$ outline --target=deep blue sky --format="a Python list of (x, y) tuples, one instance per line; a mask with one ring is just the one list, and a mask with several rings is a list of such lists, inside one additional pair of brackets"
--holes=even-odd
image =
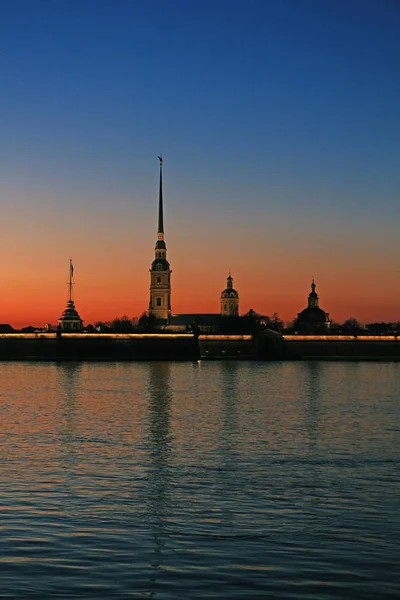
[(400, 2), (385, 0), (300, 0), (228, 2), (222, 1), (113, 1), (3, 0), (0, 5), (0, 58), (1, 88), (0, 107), (2, 160), (18, 170), (25, 164), (64, 173), (63, 162), (96, 178), (100, 165), (105, 176), (116, 175), (127, 166), (145, 168), (156, 147), (165, 153), (176, 169), (191, 177), (196, 169), (200, 183), (209, 178), (252, 176), (255, 184), (263, 171), (270, 182), (304, 185), (313, 179), (318, 187), (338, 178), (350, 186), (374, 187), (384, 174), (388, 193), (394, 178), (397, 189), (400, 83)]
[[(396, 0), (247, 0), (239, 1), (31, 0), (1, 0), (0, 9), (0, 207), (15, 219), (48, 220), (50, 226), (69, 217), (66, 205), (99, 230), (110, 218), (131, 218), (146, 227), (155, 223), (157, 153), (164, 152), (169, 235), (176, 235), (197, 223), (203, 230), (217, 219), (216, 230), (229, 227), (236, 245), (242, 241), (242, 255), (250, 244), (251, 228), (279, 238), (300, 230), (296, 243), (301, 245), (323, 227), (330, 228), (331, 243), (338, 231), (355, 239), (339, 242), (337, 254), (332, 247), (329, 256), (344, 261), (340, 248), (350, 251), (358, 235), (363, 249), (368, 250), (367, 236), (376, 234), (383, 245), (373, 244), (367, 262), (378, 258), (385, 264), (398, 252), (400, 101), (400, 3)], [(325, 267), (314, 258), (308, 270), (317, 276)], [(314, 245), (307, 255), (316, 254)], [(318, 233), (323, 246), (325, 236)]]

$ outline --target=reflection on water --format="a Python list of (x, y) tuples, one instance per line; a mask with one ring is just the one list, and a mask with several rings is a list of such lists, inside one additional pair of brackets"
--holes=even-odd
[(318, 445), (318, 435), (321, 404), (324, 401), (321, 386), (321, 380), (323, 363), (315, 362), (310, 362), (306, 364), (305, 398), (304, 403), (305, 411), (304, 420), (305, 430), (307, 434), (309, 443), (309, 451), (310, 455), (317, 455)]
[[(239, 385), (239, 364), (236, 362), (226, 362), (221, 365), (221, 389), (222, 395), (220, 411), (221, 410), (218, 454), (219, 458), (218, 466), (221, 474), (220, 481), (220, 494), (222, 498), (228, 498), (234, 488), (234, 481), (236, 476), (237, 466), (240, 461), (238, 441), (239, 435), (238, 411), (239, 397), (238, 391)], [(234, 505), (230, 503), (222, 503), (219, 517), (221, 525), (223, 524), (225, 531), (234, 531), (235, 525), (235, 513), (232, 509)]]
[(153, 598), (164, 600), (207, 598), (245, 599), (250, 598), (398, 598), (400, 590), (398, 563), (400, 531), (399, 496), (400, 439), (399, 422), (400, 364), (391, 363), (264, 363), (224, 362), (178, 363), (67, 364), (1, 363), (0, 412), (1, 417), (0, 442), (0, 529), (3, 549), (0, 561), (0, 598)]
[[(170, 479), (171, 429), (171, 393), (170, 389), (171, 365), (167, 362), (154, 362), (149, 364), (149, 400), (148, 404), (149, 422), (149, 443), (151, 463), (148, 476), (149, 486), (149, 498), (147, 518), (151, 526), (154, 542), (154, 556), (152, 560), (152, 565), (157, 568), (161, 566), (163, 561), (162, 555), (166, 540), (167, 518), (170, 505), (170, 489), (171, 483)], [(153, 576), (152, 581), (156, 581), (157, 577)]]
[(61, 443), (58, 446), (58, 456), (60, 476), (60, 490), (63, 496), (63, 512), (69, 516), (73, 516), (77, 494), (75, 488), (75, 482), (74, 473), (76, 472), (79, 459), (77, 448), (76, 440), (79, 436), (79, 425), (77, 425), (77, 414), (79, 414), (78, 396), (79, 392), (80, 374), (83, 367), (82, 363), (73, 363), (68, 362), (57, 365), (56, 370), (56, 388), (60, 390), (60, 403), (59, 420), (57, 424), (59, 431), (58, 435)]

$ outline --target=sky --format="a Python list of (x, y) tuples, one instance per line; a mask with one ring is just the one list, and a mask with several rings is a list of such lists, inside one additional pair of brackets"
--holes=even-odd
[(230, 269), (240, 296), (240, 314), (252, 309), (264, 314), (278, 313), (287, 322), (305, 307), (314, 275), (321, 306), (338, 323), (352, 316), (363, 322), (400, 320), (399, 153), (400, 127), (400, 3), (396, 0), (39, 0), (1, 0), (0, 5), (0, 141), (1, 279), (0, 322), (19, 326), (55, 323), (66, 305), (69, 258), (75, 263), (75, 305), (86, 324), (122, 316), (136, 317), (148, 308), (150, 267), (157, 237), (158, 153), (164, 158), (165, 237), (172, 271), (172, 312), (220, 312), (219, 298)]

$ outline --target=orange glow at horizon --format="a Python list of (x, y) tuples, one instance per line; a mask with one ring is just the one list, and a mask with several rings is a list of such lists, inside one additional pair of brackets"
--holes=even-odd
[[(77, 309), (85, 324), (109, 320), (126, 315), (130, 318), (139, 316), (148, 306), (148, 270), (145, 263), (142, 274), (132, 272), (130, 282), (126, 275), (127, 266), (113, 272), (106, 286), (93, 273), (80, 270), (80, 276), (74, 290), (74, 298)], [(52, 277), (44, 277), (40, 280), (23, 282), (14, 280), (3, 295), (0, 310), (0, 323), (9, 323), (16, 328), (28, 325), (42, 326), (48, 323), (54, 324), (65, 308), (68, 288), (52, 269)], [(259, 289), (257, 278), (240, 272), (238, 268), (234, 274), (234, 285), (240, 295), (240, 314), (244, 314), (251, 308), (262, 314), (272, 315), (276, 311), (285, 322), (291, 320), (306, 306), (309, 289), (306, 278), (300, 282), (298, 276), (291, 289), (285, 288), (285, 276), (275, 277), (269, 280), (274, 289)], [(350, 295), (342, 298), (335, 285), (325, 281), (316, 288), (320, 295), (320, 306), (329, 313), (333, 321), (339, 322), (354, 316), (362, 322), (383, 321), (394, 322), (400, 320), (399, 304), (395, 297), (383, 298), (378, 294), (371, 293), (362, 285)], [(195, 274), (179, 273), (179, 269), (172, 269), (172, 310), (173, 314), (186, 313), (220, 313), (220, 294), (226, 282), (223, 272), (218, 279), (215, 274), (200, 290), (197, 283), (198, 278), (206, 280), (209, 270), (205, 267), (201, 271), (197, 269)], [(340, 287), (349, 289), (343, 279)], [(246, 282), (241, 284), (241, 278)]]
[[(394, 248), (398, 238), (396, 228), (382, 230), (365, 222), (347, 227), (334, 221), (325, 223), (299, 221), (299, 215), (288, 218), (276, 209), (257, 217), (237, 206), (228, 217), (217, 211), (211, 220), (206, 211), (182, 215), (167, 204), (166, 219), (167, 257), (172, 267), (172, 313), (220, 313), (220, 293), (226, 286), (229, 268), (240, 296), (239, 310), (242, 315), (251, 308), (262, 314), (271, 315), (276, 311), (285, 322), (292, 320), (306, 306), (312, 277), (315, 276), (321, 306), (336, 323), (353, 316), (363, 323), (377, 321), (400, 322), (400, 281)], [(17, 328), (28, 325), (43, 326), (47, 323), (55, 324), (66, 305), (69, 258), (73, 259), (75, 271), (74, 300), (78, 311), (85, 324), (111, 320), (120, 316), (136, 317), (148, 309), (150, 280), (149, 269), (154, 256), (157, 204), (154, 200), (145, 210), (128, 205), (115, 216), (111, 206), (93, 214), (86, 208), (73, 226), (61, 226), (68, 216), (68, 209), (61, 217), (50, 212), (46, 219), (32, 210), (20, 218), (21, 207), (17, 201), (9, 217), (21, 225), (4, 231), (2, 237), (4, 251), (1, 269), (2, 292), (0, 306), (0, 323), (8, 323)]]
[(400, 267), (398, 142), (400, 135), (398, 57), (398, 2), (305, 2), (290, 0), (284, 2), (230, 3), (184, 2), (177, 3), (120, 1), (114, 11), (110, 2), (1, 2), (2, 52), (0, 199), (2, 214), (0, 273), (0, 323), (15, 327), (55, 325), (66, 307), (69, 258), (74, 264), (74, 304), (85, 326), (122, 317), (136, 318), (149, 308), (150, 269), (157, 239), (160, 183), (158, 154), (162, 151), (163, 219), (167, 256), (172, 272), (171, 313), (220, 313), (220, 297), (230, 270), (239, 296), (239, 315), (252, 309), (263, 315), (277, 314), (287, 324), (306, 307), (313, 276), (320, 306), (338, 325), (352, 316), (362, 324), (373, 322), (400, 322)]

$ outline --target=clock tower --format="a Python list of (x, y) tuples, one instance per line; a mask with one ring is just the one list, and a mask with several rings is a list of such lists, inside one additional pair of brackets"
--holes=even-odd
[(158, 225), (158, 234), (155, 249), (155, 259), (152, 263), (150, 270), (150, 292), (149, 313), (160, 320), (167, 321), (171, 314), (171, 271), (169, 263), (166, 258), (166, 246), (164, 238), (163, 201), (162, 172), (163, 164), (162, 157), (159, 155), (160, 167), (159, 196)]

